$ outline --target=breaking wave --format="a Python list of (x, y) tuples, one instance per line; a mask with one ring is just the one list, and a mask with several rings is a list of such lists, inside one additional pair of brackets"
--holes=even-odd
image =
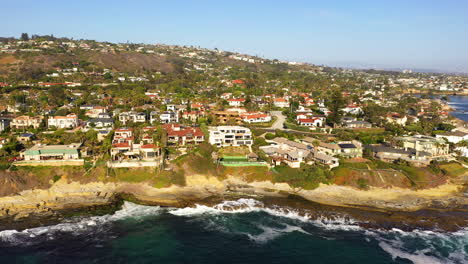
[[(215, 229), (220, 231), (246, 235), (251, 241), (261, 244), (269, 242), (289, 233), (296, 232), (306, 235), (318, 235), (324, 238), (329, 239), (326, 235), (315, 232), (308, 232), (306, 226), (311, 225), (325, 232), (353, 232), (363, 235), (365, 240), (369, 243), (377, 243), (379, 247), (390, 255), (394, 261), (405, 259), (417, 264), (446, 263), (468, 263), (468, 228), (455, 232), (440, 232), (423, 230), (403, 231), (395, 228), (391, 230), (363, 229), (356, 220), (346, 217), (338, 217), (330, 218), (324, 217), (314, 218), (306, 214), (300, 214), (297, 210), (286, 208), (269, 208), (259, 201), (252, 199), (240, 199), (235, 201), (226, 201), (211, 207), (202, 205), (197, 205), (192, 208), (176, 209), (168, 212), (174, 215), (193, 218), (204, 216), (209, 217), (202, 220), (206, 222), (206, 227), (211, 230)], [(275, 217), (279, 217), (290, 221), (283, 220), (280, 225), (274, 225), (255, 220), (250, 223), (255, 228), (249, 232), (232, 230), (226, 227), (226, 220), (219, 217), (224, 215), (228, 217), (233, 214), (245, 214), (254, 212), (262, 212)]]
[(111, 215), (96, 216), (74, 219), (69, 220), (69, 222), (65, 222), (54, 225), (26, 229), (22, 231), (12, 230), (8, 230), (0, 231), (0, 241), (18, 244), (28, 245), (41, 242), (41, 238), (47, 240), (54, 240), (56, 236), (65, 233), (76, 235), (93, 233), (105, 230), (106, 224), (117, 221), (129, 218), (137, 218), (150, 215), (156, 215), (162, 212), (161, 207), (139, 205), (129, 202), (124, 202), (121, 209), (115, 212)]
[(417, 264), (422, 263), (468, 263), (468, 228), (453, 232), (444, 232), (423, 230), (403, 231), (395, 228), (390, 230), (368, 229), (360, 226), (361, 222), (345, 216), (325, 217), (315, 217), (300, 212), (291, 208), (277, 207), (268, 207), (258, 200), (252, 199), (240, 199), (233, 201), (225, 201), (213, 206), (197, 205), (193, 207), (181, 208), (165, 208), (137, 205), (126, 201), (120, 210), (111, 215), (97, 216), (74, 219), (56, 225), (27, 229), (22, 231), (6, 230), (0, 232), (0, 242), (17, 245), (29, 245), (46, 240), (60, 240), (61, 234), (84, 235), (91, 238), (100, 233), (105, 233), (112, 224), (121, 220), (132, 219), (146, 219), (145, 216), (156, 216), (164, 214), (177, 218), (186, 219), (182, 221), (195, 221), (200, 224), (201, 228), (210, 232), (220, 232), (237, 237), (242, 236), (260, 246), (283, 237), (292, 235), (313, 238), (332, 240), (339, 240), (348, 235), (362, 238), (363, 243), (367, 243), (386, 252), (394, 261), (398, 262), (404, 259)]
[(378, 245), (385, 251), (390, 254), (394, 260), (401, 259), (407, 259), (417, 264), (446, 263), (468, 263), (468, 230), (467, 228), (454, 232), (438, 232), (426, 230), (415, 230), (407, 232), (395, 228), (388, 231), (366, 231), (366, 235), (374, 238), (378, 241)]

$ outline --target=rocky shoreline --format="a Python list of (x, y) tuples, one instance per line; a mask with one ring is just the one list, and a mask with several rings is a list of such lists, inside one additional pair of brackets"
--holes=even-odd
[(372, 188), (367, 192), (343, 186), (323, 185), (314, 190), (294, 190), (286, 184), (276, 184), (269, 182), (259, 182), (247, 183), (236, 177), (231, 177), (222, 181), (214, 177), (199, 175), (187, 176), (187, 185), (183, 187), (174, 186), (158, 189), (144, 183), (109, 183), (95, 182), (83, 184), (62, 179), (46, 190), (28, 190), (13, 196), (0, 197), (0, 230), (11, 229), (22, 229), (59, 221), (70, 215), (79, 214), (96, 214), (113, 212), (118, 209), (124, 199), (140, 204), (170, 207), (188, 207), (197, 204), (214, 205), (220, 201), (245, 197), (251, 197), (265, 201), (267, 206), (282, 206), (298, 209), (304, 214), (321, 216), (342, 213), (358, 218), (371, 218), (376, 226), (388, 223), (398, 224), (403, 216), (406, 224), (425, 226), (435, 226), (448, 230), (462, 226), (467, 226), (468, 216), (468, 198), (464, 196), (460, 185), (448, 184), (436, 188), (417, 191), (397, 188), (388, 189)]

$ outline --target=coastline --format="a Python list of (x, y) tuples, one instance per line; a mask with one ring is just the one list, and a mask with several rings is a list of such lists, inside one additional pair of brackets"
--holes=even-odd
[[(282, 199), (284, 204), (294, 203), (295, 199), (301, 199), (302, 203), (291, 206), (302, 211), (311, 206), (315, 208), (329, 208), (320, 213), (325, 214), (329, 212), (350, 212), (357, 217), (366, 214), (375, 214), (371, 216), (381, 222), (389, 220), (379, 216), (398, 215), (413, 218), (420, 215), (422, 211), (431, 211), (435, 213), (424, 213), (425, 217), (434, 218), (435, 225), (447, 229), (465, 225), (467, 219), (463, 217), (456, 222), (450, 223), (444, 223), (443, 219), (435, 219), (441, 216), (436, 212), (445, 212), (464, 213), (468, 212), (468, 197), (463, 196), (464, 186), (452, 183), (448, 183), (435, 188), (420, 190), (413, 190), (397, 188), (386, 189), (373, 187), (368, 190), (360, 190), (345, 186), (331, 185), (321, 185), (313, 190), (296, 190), (283, 183), (259, 182), (246, 182), (237, 177), (231, 176), (224, 180), (220, 180), (216, 177), (201, 175), (187, 176), (187, 185), (183, 187), (175, 186), (158, 189), (144, 183), (111, 183), (93, 182), (85, 184), (70, 182), (65, 178), (58, 181), (49, 189), (27, 190), (13, 196), (0, 197), (0, 230), (9, 229), (14, 221), (22, 222), (24, 228), (46, 221), (28, 221), (42, 218), (57, 222), (71, 212), (86, 212), (91, 214), (115, 210), (125, 200), (141, 204), (168, 207), (192, 207), (197, 204), (214, 205), (220, 201), (248, 197), (258, 199)], [(447, 217), (453, 220), (448, 213)]]

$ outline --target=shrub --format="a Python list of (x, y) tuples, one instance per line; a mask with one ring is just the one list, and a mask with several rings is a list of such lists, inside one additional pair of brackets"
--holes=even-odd
[(54, 183), (60, 180), (61, 178), (61, 176), (59, 175), (54, 175), (53, 177), (53, 181)]
[(357, 183), (360, 189), (366, 190), (369, 189), (368, 183), (367, 179), (361, 178), (360, 177), (357, 181)]
[(275, 134), (271, 133), (266, 133), (265, 138), (265, 139), (270, 140), (274, 139), (276, 136)]

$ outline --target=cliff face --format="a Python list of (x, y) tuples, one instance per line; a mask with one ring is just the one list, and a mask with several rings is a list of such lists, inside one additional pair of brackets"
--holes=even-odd
[(461, 194), (459, 185), (449, 184), (443, 185), (436, 188), (417, 191), (395, 188), (391, 189), (373, 188), (367, 191), (358, 190), (350, 187), (331, 185), (322, 185), (314, 190), (302, 190), (294, 189), (285, 184), (276, 184), (266, 181), (249, 183), (233, 175), (229, 175), (224, 181), (215, 177), (200, 175), (192, 175), (187, 177), (185, 187), (173, 186), (165, 188), (156, 188), (146, 183), (133, 183), (115, 182), (105, 183), (101, 182), (81, 183), (71, 181), (65, 177), (56, 182), (49, 189), (36, 189), (22, 191), (16, 195), (0, 197), (0, 217), (12, 216), (19, 219), (34, 213), (51, 214), (59, 210), (106, 205), (115, 202), (116, 197), (120, 195), (127, 199), (150, 205), (181, 207), (190, 206), (197, 202), (210, 197), (221, 197), (225, 195), (264, 196), (284, 196), (288, 194), (296, 194), (308, 200), (329, 205), (359, 207), (372, 207), (393, 210), (415, 210), (434, 206), (435, 204), (439, 207), (459, 208), (468, 203), (468, 199)]
[(196, 175), (188, 178), (186, 187), (173, 186), (166, 188), (155, 188), (145, 183), (128, 183), (120, 182), (116, 183), (112, 182), (106, 183), (101, 182), (81, 183), (70, 181), (65, 177), (52, 184), (50, 188), (25, 190), (21, 191), (15, 195), (0, 197), (0, 217), (17, 215), (18, 217), (25, 216), (32, 213), (43, 213), (66, 209), (108, 204), (113, 201), (117, 195), (126, 195), (146, 204), (150, 204), (168, 206), (186, 206), (191, 204), (196, 201), (225, 192), (226, 185), (215, 178)]

